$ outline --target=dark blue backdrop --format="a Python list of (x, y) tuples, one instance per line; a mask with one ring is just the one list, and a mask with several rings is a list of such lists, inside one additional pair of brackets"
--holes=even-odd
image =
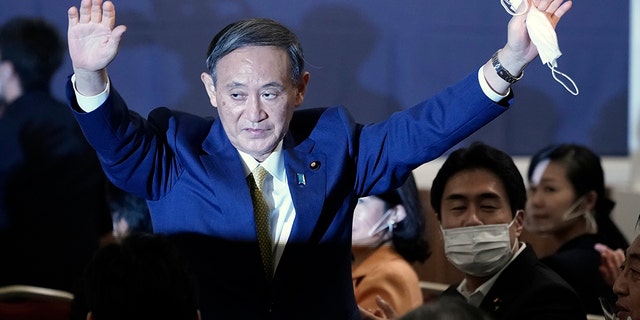
[[(118, 23), (129, 26), (119, 55), (109, 68), (114, 83), (133, 109), (145, 115), (154, 107), (162, 105), (203, 115), (213, 114), (198, 74), (205, 70), (204, 57), (208, 43), (217, 30), (236, 19), (252, 16), (270, 17), (279, 20), (297, 32), (304, 46), (311, 78), (304, 107), (325, 106), (338, 103), (345, 104), (359, 121), (368, 122), (383, 119), (393, 112), (412, 105), (477, 69), (506, 41), (506, 25), (510, 17), (497, 0), (470, 1), (364, 0), (353, 1), (239, 0), (140, 0), (116, 1)], [(527, 155), (552, 142), (577, 142), (589, 145), (602, 155), (627, 155), (627, 133), (629, 0), (588, 0), (575, 2), (574, 7), (558, 27), (560, 48), (564, 55), (559, 60), (559, 69), (573, 77), (580, 89), (580, 96), (573, 96), (553, 80), (548, 68), (536, 60), (527, 69), (524, 80), (514, 86), (516, 103), (510, 111), (463, 142), (482, 140), (516, 155)], [(36, 15), (45, 17), (60, 27), (61, 33), (66, 34), (66, 11), (69, 6), (79, 4), (80, 0), (0, 0), (0, 24), (15, 15)], [(57, 76), (53, 90), (57, 96), (62, 97), (65, 78), (72, 71), (68, 60)]]

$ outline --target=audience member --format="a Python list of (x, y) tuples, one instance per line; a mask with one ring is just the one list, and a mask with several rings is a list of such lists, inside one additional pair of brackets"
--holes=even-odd
[(636, 237), (626, 251), (626, 258), (624, 262), (620, 267), (621, 271), (617, 277), (613, 286), (613, 290), (617, 298), (613, 310), (608, 310), (614, 313), (616, 320), (640, 320), (640, 235)]
[(508, 319), (586, 319), (586, 314), (576, 292), (559, 276), (539, 261), (531, 247), (518, 240), (523, 228), (523, 217), (526, 200), (526, 190), (522, 176), (509, 155), (499, 150), (481, 143), (474, 143), (470, 147), (456, 150), (448, 157), (434, 179), (431, 190), (431, 203), (441, 224), (446, 258), (465, 275), (461, 283), (452, 285), (444, 292), (443, 296), (459, 297), (484, 311), (497, 320)]
[(390, 304), (400, 316), (424, 303), (418, 277), (411, 263), (425, 261), (429, 254), (429, 248), (424, 235), (425, 227), (425, 219), (413, 174), (406, 181), (400, 188), (380, 195), (360, 198), (354, 212), (352, 232), (353, 269), (352, 273), (356, 302), (360, 306), (374, 313), (377, 308), (376, 297), (380, 296)]
[(71, 291), (86, 265), (98, 247), (101, 238), (111, 233), (111, 222), (105, 198), (105, 178), (95, 153), (88, 144), (68, 107), (54, 98), (50, 92), (50, 80), (61, 64), (64, 53), (63, 42), (53, 26), (39, 18), (15, 17), (0, 27), (0, 99), (4, 102), (0, 116), (0, 214), (0, 247), (3, 257), (0, 267), (0, 285), (25, 284)]
[[(216, 298), (202, 304), (212, 309), (218, 319), (359, 319), (351, 276), (351, 226), (357, 199), (369, 195), (381, 194), (399, 187), (416, 167), (433, 159), (505, 111), (511, 103), (510, 85), (519, 80), (524, 67), (538, 55), (528, 35), (524, 15), (514, 16), (508, 26), (507, 44), (475, 72), (429, 99), (376, 124), (363, 125), (354, 122), (344, 107), (296, 110), (302, 105), (310, 76), (304, 69), (304, 57), (298, 38), (282, 24), (269, 19), (247, 19), (229, 24), (214, 37), (207, 52), (207, 70), (200, 75), (210, 103), (218, 112), (218, 118), (203, 118), (163, 108), (154, 109), (146, 119), (129, 110), (109, 79), (106, 68), (116, 57), (125, 26), (115, 24), (115, 7), (111, 1), (82, 0), (79, 8), (69, 8), (68, 44), (74, 70), (67, 87), (69, 102), (90, 143), (98, 152), (107, 175), (116, 186), (148, 199), (154, 232), (170, 234), (188, 232), (205, 235), (229, 247), (207, 246), (205, 255), (218, 255), (208, 270), (216, 292), (208, 292)], [(572, 1), (555, 0), (534, 2), (554, 27), (572, 5)]]
[(88, 311), (87, 320), (136, 320), (140, 319), (169, 320), (196, 320), (201, 318), (198, 309), (198, 294), (194, 276), (176, 247), (162, 235), (133, 233), (116, 242), (101, 248), (87, 267), (83, 281), (83, 296), (86, 300), (86, 306)]
[(110, 183), (107, 184), (107, 199), (113, 224), (113, 234), (115, 238), (122, 238), (132, 233), (153, 233), (151, 221), (148, 207), (145, 199), (133, 194), (124, 191)]
[(602, 243), (613, 248), (625, 248), (629, 244), (610, 218), (610, 213), (615, 204), (606, 194), (604, 174), (599, 157), (589, 149), (583, 146), (574, 144), (561, 144), (547, 147), (535, 154), (528, 169), (529, 189), (527, 207), (524, 226), (527, 231), (535, 235), (551, 238), (559, 248), (549, 256), (541, 257), (541, 261), (551, 268), (570, 284), (580, 296), (588, 313), (595, 314), (602, 314), (598, 297), (614, 298), (611, 285), (600, 273), (601, 253), (595, 249), (597, 243)]

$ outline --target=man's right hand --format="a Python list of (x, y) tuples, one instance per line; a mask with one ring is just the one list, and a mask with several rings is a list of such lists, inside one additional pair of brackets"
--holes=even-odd
[(69, 52), (76, 77), (76, 88), (81, 94), (89, 96), (97, 94), (104, 90), (107, 82), (106, 66), (114, 59), (118, 51), (119, 44), (126, 27), (122, 25), (115, 27), (115, 7), (111, 1), (94, 0), (82, 0), (79, 11), (75, 6), (68, 9), (68, 40)]

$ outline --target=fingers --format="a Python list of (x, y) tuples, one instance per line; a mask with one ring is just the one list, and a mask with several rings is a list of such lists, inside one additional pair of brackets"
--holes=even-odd
[(100, 23), (102, 20), (102, 0), (94, 0), (92, 1), (91, 10), (91, 21), (96, 23)]
[[(69, 22), (74, 24), (81, 23), (87, 23), (92, 22), (97, 23), (101, 23), (103, 19), (103, 9), (102, 0), (82, 0), (80, 5), (80, 9), (72, 7), (68, 10)], [(115, 10), (112, 3), (109, 1), (105, 2), (105, 7), (109, 8), (111, 17), (115, 17)], [(108, 2), (111, 5), (107, 5)]]
[(91, 5), (91, 0), (82, 0), (81, 3), (79, 13), (79, 22), (82, 23), (86, 23), (90, 21)]
[(106, 25), (109, 29), (113, 29), (115, 25), (115, 8), (112, 2), (110, 1), (105, 1), (103, 5), (102, 6), (102, 23)]
[(78, 9), (74, 6), (68, 9), (68, 21), (69, 27), (74, 26), (78, 24)]

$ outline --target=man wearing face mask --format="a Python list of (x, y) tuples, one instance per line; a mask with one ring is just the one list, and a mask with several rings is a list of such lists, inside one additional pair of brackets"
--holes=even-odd
[(470, 147), (457, 150), (448, 157), (433, 182), (431, 190), (431, 202), (441, 224), (446, 257), (454, 266), (465, 274), (463, 281), (448, 288), (442, 295), (461, 298), (485, 311), (496, 320), (507, 319), (586, 319), (586, 314), (575, 291), (553, 271), (539, 262), (533, 250), (518, 239), (523, 229), (523, 217), (526, 200), (526, 191), (522, 176), (508, 154), (481, 143), (474, 143)]

